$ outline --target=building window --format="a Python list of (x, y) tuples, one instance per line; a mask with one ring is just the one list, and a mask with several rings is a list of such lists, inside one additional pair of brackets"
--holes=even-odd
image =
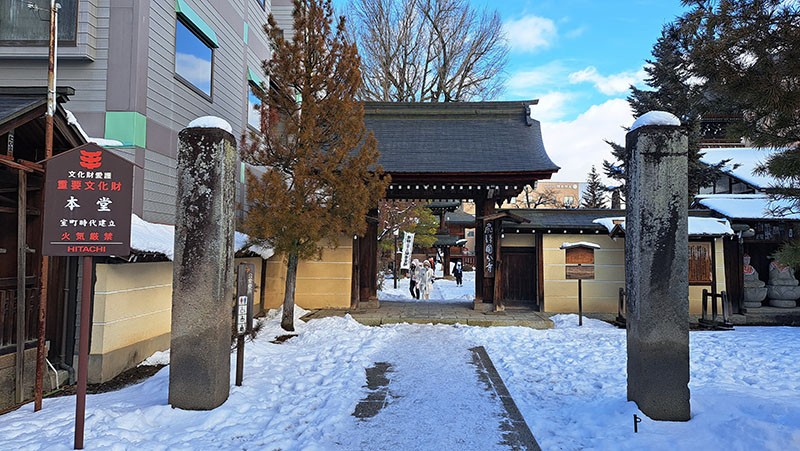
[(213, 49), (181, 20), (177, 20), (176, 33), (176, 43), (175, 72), (181, 79), (207, 96), (211, 98)]
[[(37, 10), (28, 8), (28, 1), (14, 0), (0, 0), (0, 45), (5, 46), (33, 45), (38, 46), (47, 46), (49, 42), (49, 2), (35, 2), (41, 9)], [(78, 0), (59, 0), (60, 8), (58, 12), (58, 34), (59, 44), (66, 45), (75, 45), (77, 32), (77, 6)]]
[(252, 83), (248, 83), (249, 88), (248, 93), (248, 107), (247, 124), (258, 131), (261, 131), (261, 119), (262, 107), (261, 100), (255, 93), (260, 91), (261, 88)]
[(262, 87), (266, 86), (263, 80), (257, 72), (248, 67), (247, 71), (248, 89), (247, 116), (247, 124), (258, 131), (261, 131), (261, 115), (264, 111), (259, 94), (263, 97), (264, 92)]
[(260, 5), (263, 10), (266, 10), (266, 0), (257, 0), (258, 4)]
[(707, 285), (712, 283), (712, 247), (710, 242), (689, 242), (689, 284), (700, 284)]

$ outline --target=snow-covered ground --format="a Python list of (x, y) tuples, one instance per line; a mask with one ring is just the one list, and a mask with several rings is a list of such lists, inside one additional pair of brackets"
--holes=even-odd
[[(274, 314), (265, 320), (265, 330), (254, 342), (248, 342), (243, 387), (232, 386), (229, 401), (211, 412), (173, 410), (167, 403), (169, 366), (139, 385), (87, 398), (86, 449), (194, 450), (201, 449), (232, 450), (474, 450), (503, 449), (498, 427), (499, 403), (487, 397), (470, 363), (469, 347), (484, 345), (543, 450), (800, 450), (800, 328), (737, 327), (733, 332), (691, 332), (691, 399), (693, 419), (688, 422), (658, 422), (647, 419), (626, 397), (625, 331), (589, 318), (578, 328), (576, 315), (553, 316), (557, 328), (543, 331), (517, 327), (480, 328), (467, 326), (421, 325), (362, 326), (347, 316), (297, 322), (298, 336), (278, 345), (269, 341), (281, 333), (278, 316)], [(17, 450), (72, 449), (75, 396), (44, 399), (44, 409), (34, 414), (31, 404), (0, 417), (0, 448)], [(366, 396), (365, 369), (380, 361), (391, 364), (388, 405), (376, 416), (362, 421), (352, 416), (356, 405)], [(633, 414), (644, 418), (637, 433), (633, 433)], [(168, 354), (161, 353), (152, 360), (163, 360)], [(232, 355), (232, 382), (235, 360)]]
[(386, 301), (424, 302), (443, 303), (461, 303), (474, 300), (475, 286), (475, 271), (463, 272), (463, 282), (462, 286), (456, 286), (455, 280), (442, 279), (443, 275), (441, 271), (441, 265), (436, 265), (440, 267), (436, 273), (437, 278), (433, 284), (430, 296), (430, 300), (412, 299), (409, 289), (410, 279), (405, 277), (398, 278), (398, 286), (395, 290), (393, 279), (388, 278), (384, 280), (383, 288), (377, 292), (379, 300)]

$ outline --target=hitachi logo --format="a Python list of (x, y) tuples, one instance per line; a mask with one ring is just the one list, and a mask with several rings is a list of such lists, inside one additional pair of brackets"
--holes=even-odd
[(74, 245), (70, 246), (67, 246), (67, 252), (84, 253), (97, 253), (106, 252), (106, 246), (97, 246)]

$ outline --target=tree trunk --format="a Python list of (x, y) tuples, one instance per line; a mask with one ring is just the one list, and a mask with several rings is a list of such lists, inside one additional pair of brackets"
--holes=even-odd
[(285, 286), (285, 293), (283, 305), (283, 312), (281, 322), (281, 327), (287, 331), (294, 331), (293, 319), (294, 313), (294, 298), (295, 294), (298, 262), (298, 255), (296, 251), (292, 251), (288, 255), (287, 272)]

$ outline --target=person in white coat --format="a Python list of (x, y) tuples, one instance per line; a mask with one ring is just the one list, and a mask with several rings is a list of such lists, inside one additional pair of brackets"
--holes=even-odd
[(425, 260), (421, 266), (417, 275), (417, 287), (420, 293), (420, 298), (424, 300), (429, 300), (433, 282), (434, 274), (429, 261)]

